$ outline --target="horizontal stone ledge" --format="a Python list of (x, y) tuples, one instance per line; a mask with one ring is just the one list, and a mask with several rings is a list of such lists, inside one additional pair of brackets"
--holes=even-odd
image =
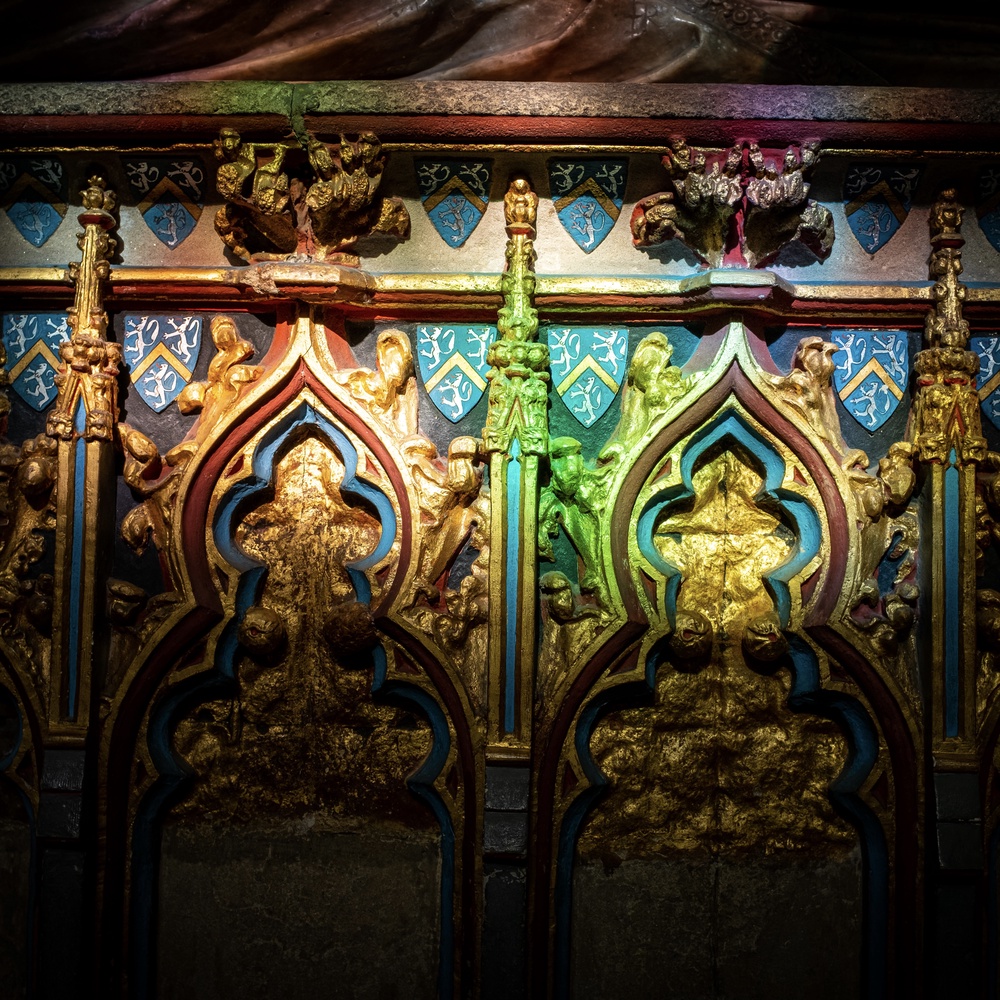
[(205, 142), (225, 125), (242, 129), (249, 138), (291, 139), (309, 132), (331, 139), (341, 130), (374, 129), (385, 142), (601, 142), (663, 144), (679, 134), (697, 143), (729, 143), (749, 138), (779, 144), (807, 139), (878, 149), (958, 150), (987, 149), (1000, 134), (1000, 91), (884, 87), (828, 87), (714, 84), (589, 84), (428, 81), (354, 81), (294, 84), (259, 80), (179, 83), (0, 84), (0, 115), (6, 148), (37, 147), (76, 140), (94, 145)]
[[(795, 315), (881, 313), (880, 322), (894, 319), (921, 320), (932, 300), (931, 282), (869, 284), (828, 282), (796, 283), (768, 270), (716, 269), (685, 277), (627, 276), (537, 276), (535, 298), (537, 307), (557, 313), (564, 308), (604, 309), (611, 314), (646, 313), (651, 309), (683, 310), (686, 306), (712, 308), (761, 308), (793, 319)], [(492, 308), (500, 305), (500, 274), (418, 273), (373, 274), (365, 270), (334, 263), (276, 261), (236, 267), (202, 267), (112, 266), (108, 288), (111, 305), (142, 297), (219, 300), (273, 298), (405, 309), (412, 304), (423, 314), (437, 307), (454, 308), (464, 302), (474, 308)], [(73, 287), (67, 267), (0, 267), (0, 290), (9, 296), (24, 294), (66, 297)], [(972, 314), (995, 314), (1000, 306), (1000, 285), (969, 286), (965, 303)]]

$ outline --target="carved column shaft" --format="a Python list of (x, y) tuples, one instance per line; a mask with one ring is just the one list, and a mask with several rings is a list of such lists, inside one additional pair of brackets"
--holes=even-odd
[(106, 499), (114, 496), (114, 425), (117, 418), (117, 380), (120, 348), (103, 338), (108, 323), (101, 296), (115, 242), (108, 234), (116, 222), (110, 212), (115, 200), (100, 178), (93, 178), (83, 195), (84, 211), (78, 218), (85, 229), (78, 242), (83, 258), (71, 271), (76, 282), (75, 301), (68, 314), (73, 336), (61, 347), (62, 364), (56, 378), (59, 394), (48, 421), (48, 436), (58, 439), (58, 469), (54, 587), (54, 619), (49, 721), (53, 731), (69, 736), (85, 733), (90, 715), (94, 663), (100, 663), (95, 624), (101, 615), (104, 596), (105, 566), (112, 536), (114, 508)]
[(935, 463), (929, 469), (925, 487), (929, 495), (923, 534), (930, 547), (929, 587), (931, 620), (930, 649), (931, 704), (930, 733), (935, 763), (948, 766), (973, 759), (976, 741), (975, 687), (976, 645), (976, 550), (975, 527), (976, 465), (955, 461), (944, 464)]
[(968, 347), (969, 328), (961, 313), (966, 290), (961, 283), (962, 209), (948, 189), (933, 206), (930, 219), (932, 250), (930, 268), (935, 303), (925, 322), (925, 348), (916, 357), (917, 393), (914, 404), (913, 439), (919, 459), (927, 466), (928, 505), (925, 537), (930, 546), (930, 573), (927, 581), (931, 607), (931, 748), (937, 765), (949, 767), (971, 758), (975, 751), (975, 680), (976, 466), (986, 455), (976, 383), (980, 360)]
[(535, 280), (533, 270), (537, 198), (523, 178), (513, 180), (505, 200), (508, 241), (506, 253), (507, 269), (502, 279), (503, 305), (498, 316), (498, 339), (490, 350), (489, 412), (483, 434), (489, 461), (491, 492), (490, 618), (488, 696), (488, 738), (493, 758), (528, 756), (530, 746), (536, 649), (538, 469), (540, 457), (548, 452), (547, 415), (548, 347), (535, 341), (538, 323), (533, 298)]
[[(926, 738), (932, 781), (927, 801), (928, 895), (940, 913), (964, 923), (969, 912), (969, 892), (983, 874), (982, 831), (983, 808), (977, 748), (976, 681), (977, 468), (987, 455), (976, 385), (980, 358), (968, 349), (969, 327), (961, 312), (966, 290), (961, 282), (962, 210), (952, 190), (945, 190), (934, 205), (930, 214), (932, 298), (935, 302), (925, 322), (925, 349), (916, 357), (917, 389), (913, 413), (913, 439), (918, 457), (926, 466), (922, 533), (924, 576), (922, 589), (930, 603), (924, 674), (928, 676)], [(929, 936), (928, 968), (944, 969), (954, 964), (953, 947), (937, 935)]]

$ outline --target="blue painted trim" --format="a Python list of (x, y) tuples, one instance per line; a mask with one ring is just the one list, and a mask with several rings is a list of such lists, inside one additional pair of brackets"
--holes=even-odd
[(74, 416), (74, 431), (77, 435), (74, 445), (73, 506), (71, 560), (71, 573), (69, 593), (69, 608), (67, 669), (68, 701), (67, 710), (68, 718), (73, 719), (77, 718), (77, 690), (79, 671), (81, 613), (83, 572), (83, 551), (85, 528), (86, 441), (84, 435), (86, 428), (86, 411), (81, 397), (78, 401)]
[(959, 471), (955, 465), (956, 457), (953, 449), (944, 476), (944, 521), (945, 627), (945, 737), (957, 737), (959, 732), (959, 669), (960, 603), (959, 542), (960, 536), (959, 497)]
[(822, 535), (819, 518), (811, 504), (799, 495), (782, 487), (785, 471), (784, 459), (734, 411), (722, 414), (697, 432), (688, 442), (681, 459), (681, 485), (662, 490), (652, 496), (641, 511), (637, 526), (637, 539), (641, 553), (667, 579), (667, 610), (669, 621), (673, 623), (678, 589), (681, 581), (679, 570), (663, 558), (655, 546), (653, 538), (655, 527), (669, 508), (685, 503), (694, 498), (693, 476), (697, 463), (708, 450), (716, 446), (743, 448), (762, 469), (764, 481), (754, 501), (761, 506), (778, 506), (791, 522), (799, 544), (781, 566), (762, 578), (773, 598), (783, 628), (788, 626), (791, 607), (788, 583), (819, 553)]
[[(190, 776), (187, 766), (174, 755), (171, 743), (176, 724), (197, 705), (213, 699), (231, 697), (237, 692), (235, 671), (239, 656), (238, 630), (245, 613), (260, 597), (267, 569), (248, 557), (235, 542), (235, 522), (271, 491), (274, 466), (297, 441), (298, 429), (317, 430), (338, 452), (346, 467), (341, 492), (363, 498), (375, 508), (383, 529), (373, 553), (346, 566), (360, 603), (369, 603), (371, 594), (365, 571), (378, 563), (391, 549), (399, 526), (390, 499), (379, 489), (357, 478), (357, 452), (346, 435), (304, 401), (279, 421), (261, 439), (252, 458), (252, 475), (231, 487), (218, 506), (212, 533), (217, 547), (231, 565), (242, 571), (237, 586), (234, 616), (219, 636), (213, 669), (178, 686), (154, 708), (150, 718), (148, 741), (152, 758), (160, 776), (144, 798), (137, 813), (133, 837), (133, 888), (131, 973), (137, 1000), (147, 1000), (153, 993), (151, 948), (161, 823), (171, 806), (183, 796)], [(429, 718), (434, 742), (427, 759), (407, 783), (412, 792), (428, 804), (441, 826), (441, 931), (438, 994), (444, 1000), (453, 997), (454, 937), (455, 834), (447, 808), (432, 784), (447, 760), (451, 742), (446, 718), (432, 697), (415, 685), (400, 681), (386, 682), (387, 663), (383, 647), (375, 649), (375, 671), (371, 690), (390, 701), (406, 702), (423, 711)]]
[[(640, 514), (637, 524), (637, 539), (640, 550), (647, 560), (666, 578), (665, 608), (669, 622), (672, 628), (675, 623), (676, 601), (682, 579), (680, 570), (664, 559), (653, 542), (654, 531), (663, 511), (679, 501), (685, 501), (693, 496), (693, 488), (689, 484), (674, 486), (659, 492), (647, 502)], [(679, 541), (679, 535), (671, 535), (675, 540)]]
[(809, 713), (830, 718), (847, 731), (848, 759), (842, 772), (830, 785), (829, 795), (835, 806), (858, 830), (862, 849), (863, 883), (862, 984), (866, 1000), (878, 1000), (887, 994), (888, 968), (889, 861), (884, 831), (876, 816), (857, 794), (875, 765), (878, 755), (879, 739), (873, 721), (859, 701), (840, 692), (824, 691), (820, 685), (818, 662), (812, 649), (799, 637), (793, 635), (790, 639), (790, 657), (793, 667), (793, 685), (787, 704), (796, 712)]
[[(879, 743), (874, 723), (860, 702), (846, 695), (821, 689), (818, 662), (812, 649), (800, 637), (790, 636), (789, 664), (793, 681), (787, 704), (794, 712), (804, 712), (830, 718), (846, 731), (849, 757), (842, 771), (828, 788), (831, 802), (858, 830), (862, 852), (863, 876), (862, 896), (863, 902), (862, 981), (866, 1000), (879, 1000), (886, 995), (888, 955), (888, 901), (889, 867), (885, 835), (877, 818), (857, 794), (877, 760)], [(556, 931), (554, 963), (556, 1000), (565, 1000), (569, 995), (573, 856), (580, 828), (591, 806), (602, 795), (608, 782), (590, 755), (590, 740), (598, 719), (613, 707), (618, 694), (613, 690), (588, 705), (581, 714), (575, 734), (575, 746), (590, 787), (575, 800), (565, 814), (560, 832), (556, 868), (555, 905)], [(652, 691), (660, 656), (653, 652), (647, 661), (646, 686)]]
[(438, 821), (441, 829), (441, 863), (442, 867), (440, 893), (441, 935), (439, 945), (438, 996), (442, 1000), (451, 1000), (453, 992), (455, 851), (455, 834), (450, 814), (433, 783), (446, 763), (451, 744), (447, 720), (439, 705), (429, 694), (414, 685), (386, 681), (387, 663), (384, 647), (379, 646), (375, 651), (375, 675), (371, 691), (390, 701), (395, 700), (412, 704), (422, 709), (430, 721), (433, 738), (432, 748), (426, 760), (406, 782), (414, 794), (428, 805)]
[(504, 730), (508, 735), (514, 731), (515, 725), (517, 663), (517, 652), (519, 633), (519, 602), (521, 546), (521, 509), (522, 495), (520, 449), (519, 439), (515, 437), (511, 445), (506, 473), (506, 500), (505, 573), (506, 621), (505, 641)]
[(390, 500), (378, 488), (357, 479), (357, 453), (345, 434), (304, 401), (263, 436), (255, 451), (252, 462), (253, 475), (237, 484), (229, 491), (217, 510), (213, 531), (217, 547), (231, 565), (248, 572), (258, 565), (236, 546), (233, 529), (233, 519), (250, 505), (251, 499), (261, 492), (270, 489), (270, 481), (276, 457), (284, 448), (289, 437), (299, 428), (316, 427), (330, 442), (340, 455), (345, 467), (342, 490), (362, 498), (374, 506), (382, 526), (379, 543), (371, 554), (350, 564), (347, 569), (360, 603), (367, 603), (370, 599), (370, 587), (364, 572), (382, 560), (390, 551), (397, 532), (396, 516)]

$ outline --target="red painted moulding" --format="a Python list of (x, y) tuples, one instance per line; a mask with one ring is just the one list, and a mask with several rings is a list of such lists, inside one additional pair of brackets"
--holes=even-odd
[(305, 116), (306, 129), (322, 137), (339, 133), (356, 134), (367, 130), (377, 133), (384, 144), (450, 142), (460, 144), (493, 143), (514, 146), (525, 144), (595, 144), (667, 146), (671, 139), (684, 138), (691, 145), (732, 145), (744, 141), (760, 141), (783, 146), (814, 139), (829, 144), (842, 143), (846, 145), (864, 143), (872, 148), (926, 148), (932, 144), (944, 149), (981, 148), (1000, 139), (1000, 125), (992, 123), (963, 123), (895, 121), (818, 121), (807, 119), (774, 120), (647, 117), (595, 117), (523, 116), (337, 114)]
[[(671, 139), (684, 138), (693, 145), (726, 146), (763, 137), (770, 143), (787, 145), (816, 138), (829, 145), (859, 145), (880, 149), (988, 149), (1000, 140), (1000, 125), (990, 123), (842, 122), (695, 119), (420, 115), (416, 116), (363, 114), (305, 117), (306, 128), (323, 136), (374, 131), (385, 144), (412, 143), (494, 144), (513, 147), (530, 144), (666, 146)], [(176, 143), (178, 135), (184, 135), (191, 144), (210, 144), (223, 126), (235, 127), (247, 141), (270, 142), (291, 136), (287, 117), (277, 115), (213, 117), (178, 115), (17, 116), (3, 117), (7, 143), (44, 146), (105, 146), (112, 142), (124, 148), (141, 145)]]
[[(736, 290), (726, 289), (724, 294), (707, 294), (631, 296), (627, 295), (536, 295), (535, 304), (546, 319), (561, 322), (598, 309), (618, 310), (640, 322), (682, 322), (685, 316), (700, 316), (725, 313), (737, 308), (746, 315), (759, 316), (770, 322), (780, 321), (832, 325), (861, 321), (890, 326), (902, 324), (916, 327), (922, 324), (929, 307), (926, 301), (871, 300), (848, 302), (839, 299), (793, 298), (771, 294), (773, 290), (754, 296), (736, 294)], [(992, 316), (1000, 312), (996, 304), (974, 303), (965, 307), (965, 313)]]
[(180, 135), (192, 144), (209, 144), (217, 138), (221, 127), (236, 128), (247, 141), (274, 142), (276, 136), (291, 135), (286, 115), (267, 113), (241, 115), (229, 114), (216, 115), (191, 113), (161, 114), (98, 114), (78, 114), (29, 115), (9, 114), (3, 116), (3, 131), (7, 137), (6, 145), (22, 143), (54, 147), (62, 145), (86, 147), (87, 143), (103, 147), (115, 142), (124, 146), (159, 143), (175, 145)]
[(227, 311), (240, 312), (259, 312), (277, 309), (286, 304), (291, 295), (284, 297), (259, 295), (249, 288), (221, 282), (210, 284), (174, 284), (167, 282), (136, 285), (115, 280), (115, 272), (111, 271), (111, 291), (104, 301), (106, 306), (137, 307), (140, 303), (149, 302), (158, 304), (183, 302), (185, 307), (195, 307), (201, 305), (210, 308), (224, 306)]

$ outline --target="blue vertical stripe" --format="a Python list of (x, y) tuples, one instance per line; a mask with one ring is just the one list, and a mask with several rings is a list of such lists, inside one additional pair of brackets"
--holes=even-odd
[(513, 438), (507, 470), (506, 491), (506, 529), (505, 547), (506, 569), (506, 605), (505, 684), (505, 704), (504, 727), (505, 733), (513, 733), (515, 725), (515, 685), (517, 661), (516, 655), (519, 626), (518, 614), (519, 578), (521, 538), (520, 522), (521, 516), (521, 468), (519, 439)]
[(67, 713), (70, 720), (77, 717), (77, 693), (79, 666), (81, 612), (81, 594), (83, 578), (83, 549), (85, 530), (84, 508), (85, 504), (86, 443), (84, 436), (86, 425), (86, 411), (81, 397), (78, 402), (74, 417), (74, 430), (78, 436), (74, 444), (73, 504), (71, 560), (71, 569), (69, 593), (69, 615), (67, 668), (68, 702)]
[(959, 647), (960, 577), (959, 554), (960, 521), (959, 516), (959, 471), (955, 465), (956, 453), (952, 450), (944, 478), (944, 530), (945, 614), (945, 737), (957, 737), (959, 732)]

